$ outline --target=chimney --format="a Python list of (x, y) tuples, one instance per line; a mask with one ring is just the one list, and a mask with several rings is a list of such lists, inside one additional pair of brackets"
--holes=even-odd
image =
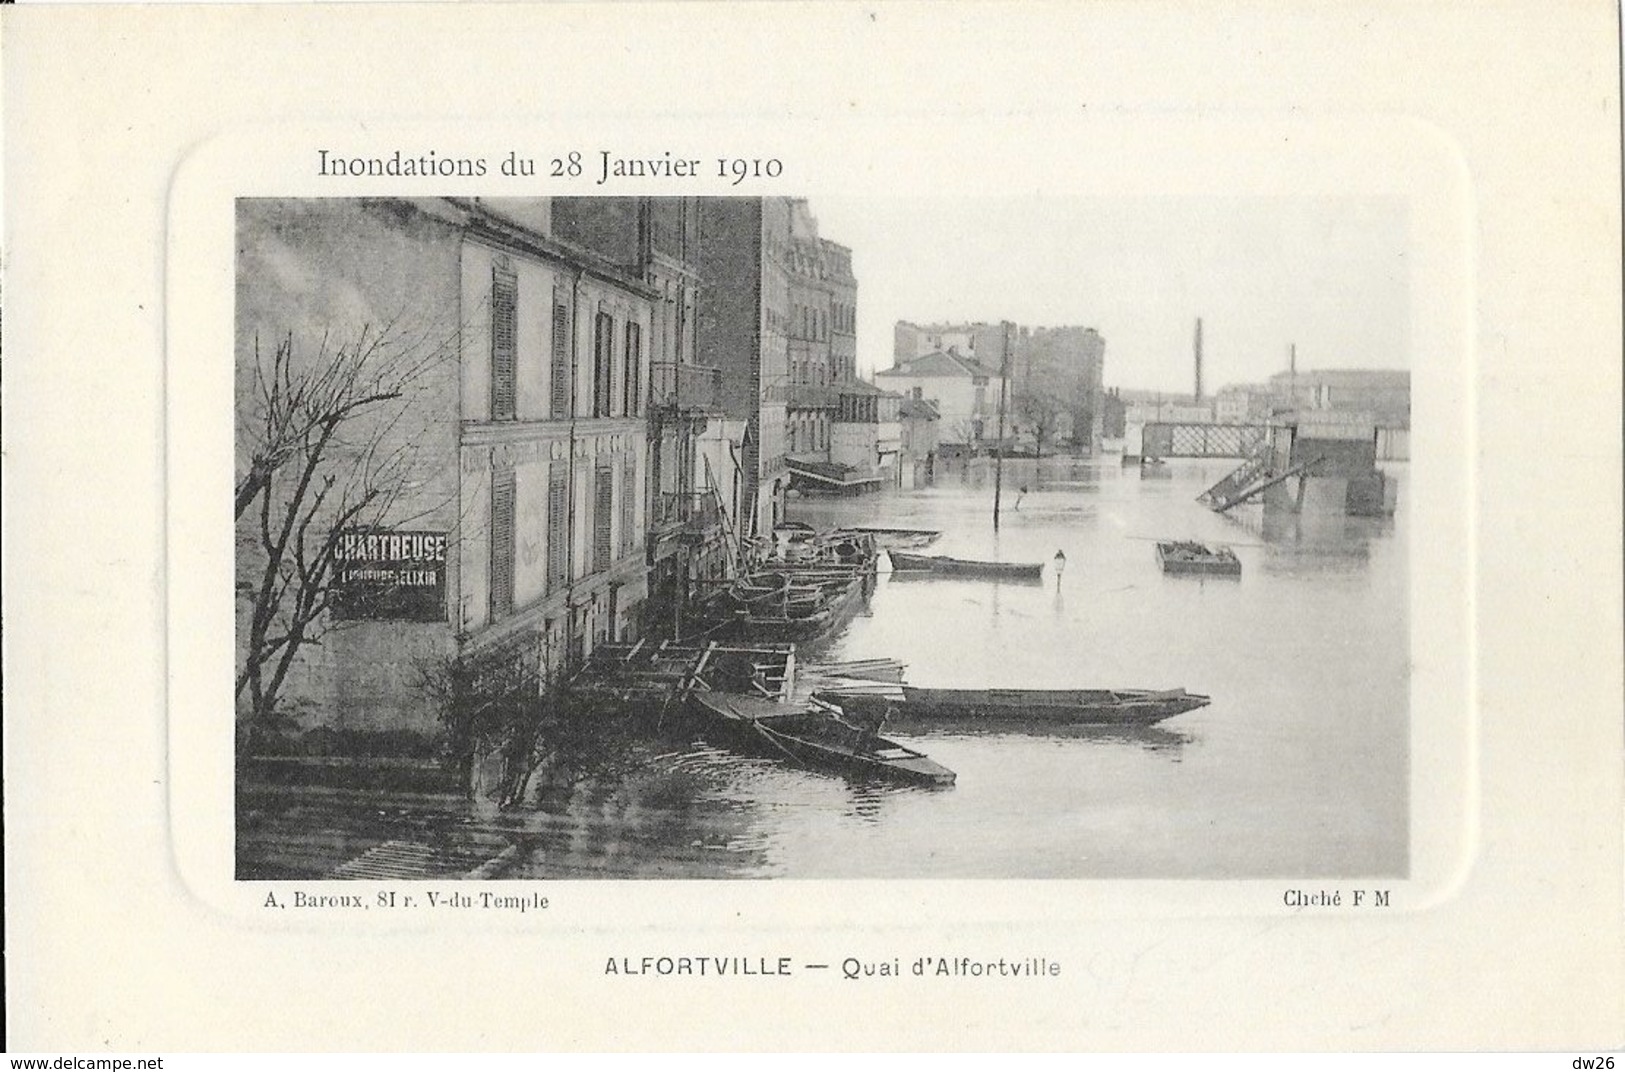
[(1202, 319), (1197, 317), (1195, 332), (1195, 402), (1200, 404), (1203, 397), (1202, 374)]

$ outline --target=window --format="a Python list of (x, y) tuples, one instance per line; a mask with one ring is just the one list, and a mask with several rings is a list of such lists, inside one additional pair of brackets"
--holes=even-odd
[(554, 419), (562, 419), (571, 416), (572, 376), (568, 307), (556, 294), (553, 308), (552, 321), (551, 408), (551, 414)]
[(512, 467), (493, 470), (490, 536), (490, 559), (489, 582), (490, 617), (493, 623), (512, 614), (514, 598), (514, 539), (515, 479)]
[(592, 528), (593, 536), (591, 573), (608, 569), (612, 563), (612, 553), (613, 469), (607, 465), (601, 465), (595, 471), (595, 489)]
[(629, 322), (625, 329), (625, 367), (623, 382), (625, 391), (624, 412), (626, 416), (637, 416), (641, 412), (642, 404), (641, 363), (641, 325)]
[(547, 592), (554, 593), (564, 587), (568, 580), (568, 541), (569, 537), (568, 514), (568, 472), (566, 463), (556, 462), (550, 466), (547, 511)]
[(613, 317), (607, 313), (598, 313), (595, 323), (594, 356), (594, 389), (592, 414), (595, 418), (611, 416), (612, 386)]
[(515, 370), (517, 303), (517, 279), (511, 268), (500, 265), (493, 267), (492, 295), (490, 416), (492, 420), (512, 420), (515, 416)]

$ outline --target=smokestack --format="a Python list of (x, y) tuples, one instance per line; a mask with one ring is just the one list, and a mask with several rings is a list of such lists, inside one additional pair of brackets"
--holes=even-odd
[(1195, 401), (1199, 404), (1202, 400), (1203, 395), (1202, 376), (1202, 319), (1198, 317), (1196, 321), (1195, 338)]

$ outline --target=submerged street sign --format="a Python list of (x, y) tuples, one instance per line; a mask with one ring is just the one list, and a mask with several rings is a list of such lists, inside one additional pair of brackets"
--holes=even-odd
[(340, 533), (335, 550), (335, 570), (333, 610), (336, 617), (351, 620), (400, 620), (432, 622), (445, 620), (445, 573), (447, 535), (433, 532), (386, 532), (358, 530)]

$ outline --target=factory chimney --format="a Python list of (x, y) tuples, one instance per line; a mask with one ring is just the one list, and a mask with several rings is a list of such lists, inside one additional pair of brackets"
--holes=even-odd
[(1202, 319), (1197, 317), (1195, 333), (1195, 403), (1200, 404), (1203, 396), (1202, 375)]

